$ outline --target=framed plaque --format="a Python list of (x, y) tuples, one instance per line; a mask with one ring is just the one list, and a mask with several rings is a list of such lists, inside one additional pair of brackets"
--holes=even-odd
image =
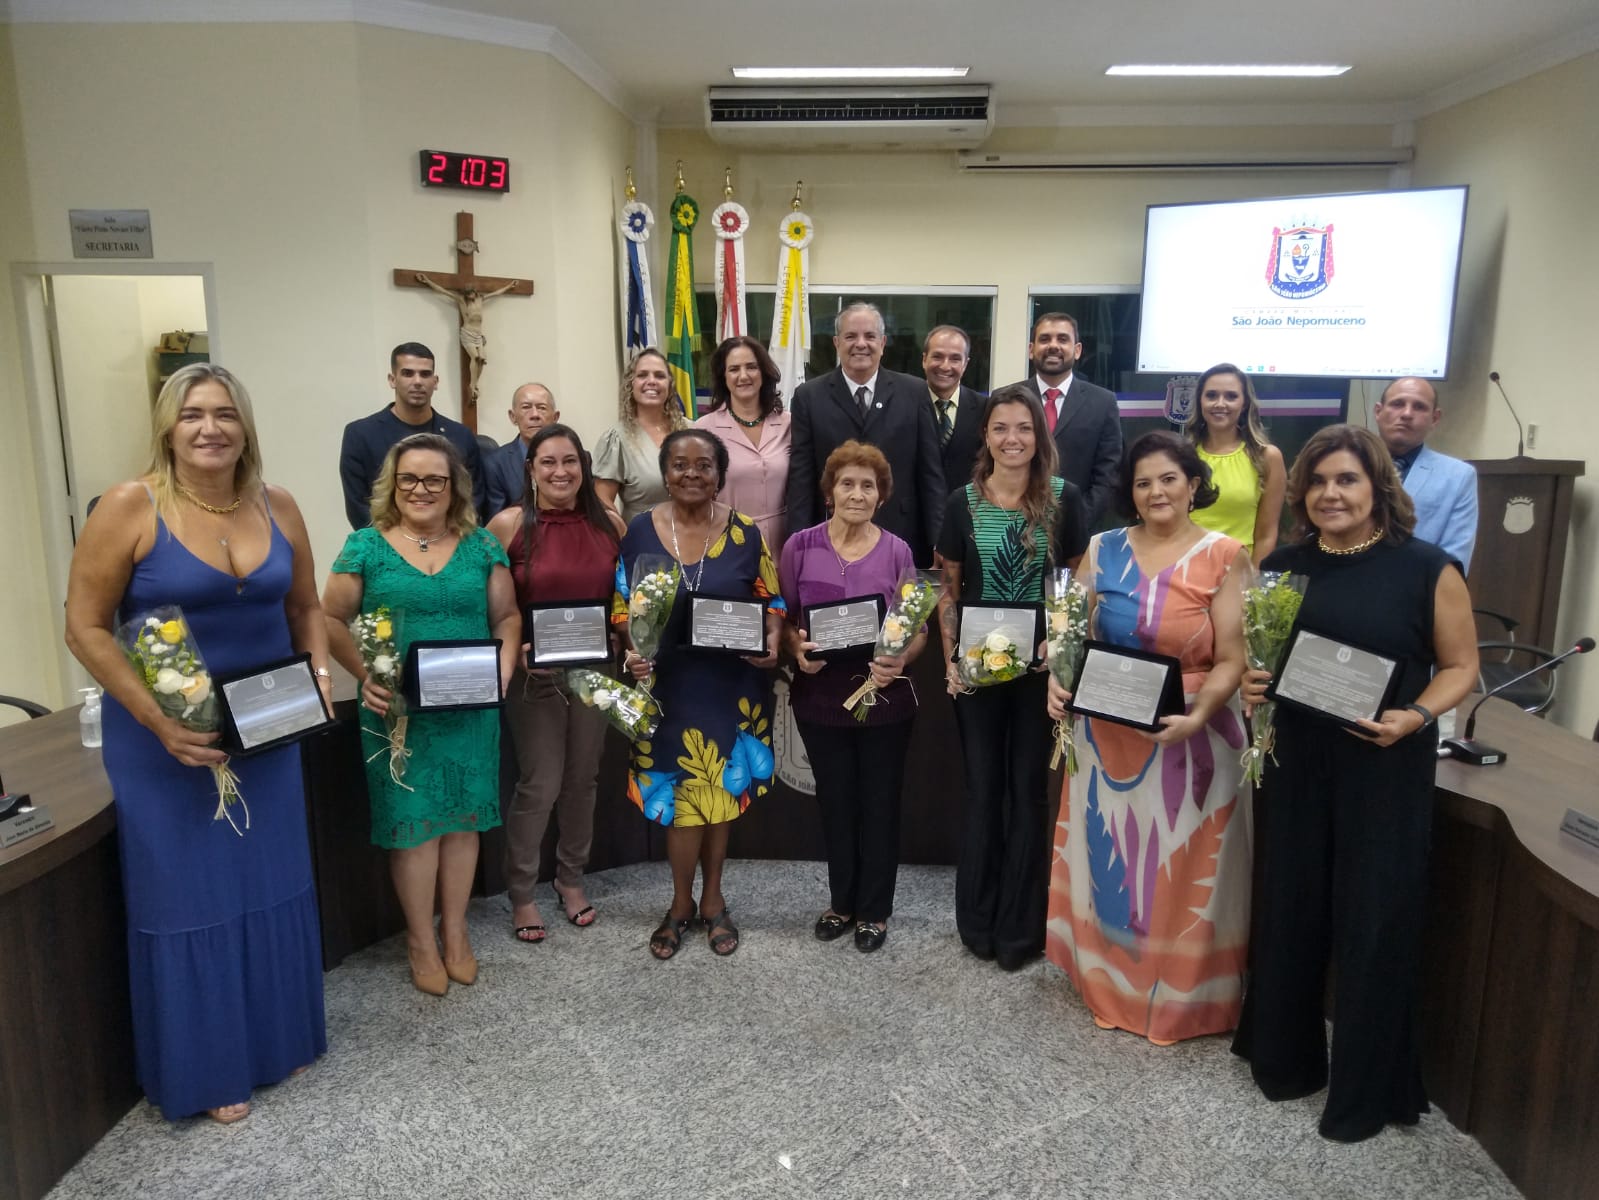
[(971, 648), (981, 645), (991, 649), (1000, 648), (1000, 639), (1015, 647), (1017, 662), (1026, 668), (1038, 663), (1037, 651), (1042, 638), (1042, 605), (1001, 605), (985, 602), (962, 602), (958, 604), (957, 656), (964, 656)]
[(222, 748), (231, 754), (247, 755), (275, 748), (322, 729), (332, 721), (311, 667), (311, 655), (304, 654), (213, 679), (222, 719)]
[(603, 599), (529, 605), (524, 611), (524, 640), (532, 645), (526, 656), (526, 666), (530, 669), (539, 668), (595, 665), (609, 662), (612, 656), (609, 634), (610, 601)]
[(437, 640), (413, 642), (408, 651), (403, 677), (403, 692), (413, 708), (419, 711), (442, 711), (497, 707), (502, 701), (499, 660), (500, 639), (477, 640)]
[(1330, 719), (1346, 727), (1357, 730), (1360, 719), (1375, 720), (1389, 704), (1398, 681), (1398, 660), (1299, 627), (1294, 633), (1265, 694), (1271, 699)]
[(886, 606), (881, 593), (840, 600), (834, 603), (808, 606), (804, 610), (804, 627), (809, 636), (808, 640), (818, 645), (818, 649), (807, 653), (807, 657), (821, 660), (842, 659), (866, 660), (870, 658), (875, 647), (886, 611)]
[(743, 597), (719, 596), (695, 593), (690, 595), (689, 630), (687, 648), (709, 652), (723, 652), (758, 657), (767, 654), (767, 643), (765, 617), (766, 605), (765, 601)]
[(1184, 713), (1185, 707), (1180, 662), (1174, 657), (1118, 646), (1090, 639), (1084, 642), (1084, 659), (1068, 709), (1073, 712), (1151, 732), (1162, 729), (1161, 718)]

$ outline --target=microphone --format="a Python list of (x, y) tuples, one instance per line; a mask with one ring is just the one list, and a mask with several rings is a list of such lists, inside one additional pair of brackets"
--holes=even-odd
[(1496, 371), (1490, 371), (1489, 377), (1499, 391), (1518, 426), (1518, 443), (1517, 458), (1525, 457), (1524, 448), (1524, 431), (1519, 417), (1516, 413), (1500, 381), (1500, 374)]
[(1506, 762), (1508, 756), (1505, 752), (1473, 740), (1477, 711), (1487, 699), (1543, 670), (1552, 670), (1570, 657), (1594, 650), (1596, 642), (1593, 637), (1584, 637), (1568, 650), (1533, 668), (1499, 684), (1485, 693), (1473, 707), (1468, 715), (1463, 738), (1446, 739), (1442, 744), (1450, 756), (1471, 765), (1489, 765)]

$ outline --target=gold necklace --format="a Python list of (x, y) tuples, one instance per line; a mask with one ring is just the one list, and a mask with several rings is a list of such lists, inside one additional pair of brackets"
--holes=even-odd
[(1329, 546), (1319, 532), (1317, 538), (1317, 545), (1322, 552), (1333, 555), (1345, 556), (1360, 553), (1372, 547), (1383, 539), (1385, 531), (1378, 527), (1368, 539), (1352, 547), (1340, 549)]
[(215, 506), (200, 499), (182, 484), (175, 484), (175, 489), (180, 496), (197, 506), (210, 513), (218, 515), (230, 515), (238, 510), (242, 502), (242, 495), (236, 495), (231, 504), (224, 506)]

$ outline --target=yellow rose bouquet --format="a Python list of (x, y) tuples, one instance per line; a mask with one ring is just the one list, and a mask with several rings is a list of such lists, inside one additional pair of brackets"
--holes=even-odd
[(585, 668), (570, 668), (564, 673), (567, 691), (584, 704), (599, 711), (609, 723), (634, 742), (643, 741), (653, 736), (660, 724), (660, 707), (648, 691), (626, 685), (596, 670)]
[[(667, 556), (641, 555), (634, 563), (628, 602), (628, 633), (635, 652), (643, 658), (653, 660), (659, 652), (665, 630), (675, 604), (680, 576), (680, 568), (676, 561)], [(649, 681), (645, 680), (644, 687), (648, 691)]]
[[(211, 677), (179, 606), (159, 606), (147, 615), (129, 621), (119, 628), (117, 639), (146, 687), (155, 698), (162, 712), (194, 732), (209, 733), (220, 730), (221, 716)], [(213, 819), (226, 821), (240, 837), (250, 826), (249, 810), (240, 789), (237, 773), (225, 762), (210, 768), (218, 791), (218, 803)], [(242, 829), (234, 814), (236, 806), (243, 814)]]
[[(350, 629), (366, 670), (376, 683), (392, 693), (388, 710), (384, 716), (390, 776), (395, 784), (410, 790), (403, 780), (410, 751), (406, 747), (408, 716), (400, 689), (402, 666), (397, 650), (396, 627), (400, 618), (387, 606), (380, 606), (374, 611), (357, 615), (350, 623)], [(380, 748), (367, 761), (385, 752)]]
[(994, 630), (980, 641), (967, 647), (957, 659), (959, 673), (963, 683), (970, 687), (980, 687), (1009, 681), (1018, 678), (1027, 670), (1028, 657), (1023, 655), (1010, 635), (1002, 630)]
[[(1063, 568), (1055, 571), (1050, 580), (1045, 605), (1046, 629), (1046, 661), (1051, 675), (1060, 686), (1068, 691), (1073, 689), (1082, 664), (1088, 624), (1088, 594), (1081, 582), (1073, 579), (1070, 570)], [(1069, 714), (1057, 723), (1055, 745), (1051, 761), (1051, 769), (1058, 767), (1064, 757), (1067, 774), (1076, 775), (1078, 767), (1073, 717)]]
[[(903, 577), (897, 586), (893, 605), (886, 614), (873, 652), (873, 657), (897, 657), (903, 654), (923, 627), (936, 606), (939, 595), (939, 586), (930, 574), (912, 573)], [(843, 707), (850, 709), (857, 720), (865, 722), (868, 710), (877, 702), (877, 685), (869, 679), (843, 702)]]

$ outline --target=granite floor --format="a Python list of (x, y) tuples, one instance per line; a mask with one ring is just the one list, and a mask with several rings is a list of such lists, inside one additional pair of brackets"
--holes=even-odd
[(1214, 1197), (1240, 1200), (1515, 1197), (1516, 1192), (1477, 1144), (1436, 1114), (1353, 1147), (1324, 1142), (1315, 1132), (1320, 1098), (1274, 1105), (1261, 1098), (1221, 1037), (1160, 1049), (1127, 1034), (1098, 1031), (1060, 971), (1043, 961), (1011, 976), (962, 952), (952, 926), (953, 870), (904, 868), (889, 942), (877, 956), (857, 954), (849, 939), (820, 945), (809, 929), (826, 896), (821, 864), (732, 862), (726, 884), (744, 943), (730, 960), (715, 959), (699, 933), (671, 963), (652, 962), (645, 943), (669, 896), (664, 864), (644, 864), (591, 877), (599, 922), (582, 931), (557, 920), (543, 946), (514, 943), (504, 895), (473, 902), (473, 936), (483, 968), (479, 983), (434, 1000), (411, 989), (399, 938), (354, 956), (326, 978), (330, 1052), (305, 1075), (256, 1093), (250, 1118), (226, 1129), (204, 1119), (168, 1124), (142, 1102), (50, 1193), (54, 1197), (430, 1197), (581, 1197), (716, 1200), (815, 1197)]

